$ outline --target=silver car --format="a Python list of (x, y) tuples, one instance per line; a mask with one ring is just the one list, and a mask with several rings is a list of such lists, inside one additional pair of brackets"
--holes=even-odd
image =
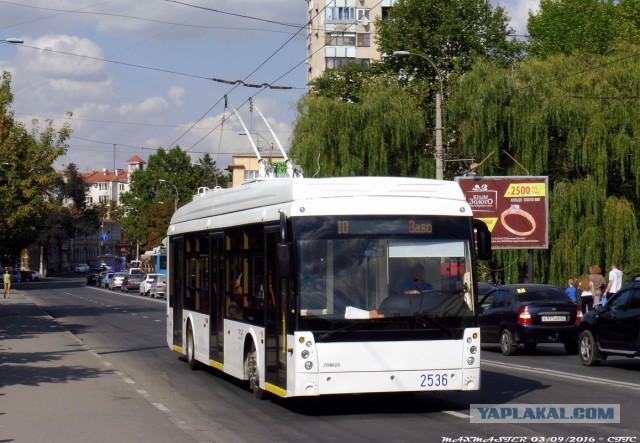
[(159, 275), (152, 284), (150, 290), (150, 296), (154, 298), (165, 297), (166, 293), (167, 280), (166, 275)]
[(116, 288), (120, 288), (126, 275), (124, 272), (115, 272), (113, 276), (109, 282), (109, 288), (110, 290), (114, 290)]

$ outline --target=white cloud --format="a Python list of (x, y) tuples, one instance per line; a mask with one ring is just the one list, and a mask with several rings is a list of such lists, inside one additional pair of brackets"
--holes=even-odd
[(186, 92), (185, 88), (182, 87), (172, 86), (168, 94), (169, 99), (171, 103), (177, 106), (182, 107), (184, 103), (184, 99)]
[(505, 8), (511, 20), (510, 26), (515, 29), (517, 34), (522, 35), (527, 34), (527, 26), (529, 10), (536, 12), (538, 10), (540, 1), (538, 0), (501, 0), (503, 1), (496, 2)]
[[(106, 63), (100, 60), (105, 58), (102, 48), (90, 39), (64, 35), (45, 35), (29, 42), (29, 46), (43, 49), (37, 50), (26, 48), (20, 48), (18, 62), (24, 62), (25, 74), (41, 75), (50, 78), (60, 78), (87, 81), (104, 80)], [(63, 53), (82, 55), (78, 56), (67, 55)]]

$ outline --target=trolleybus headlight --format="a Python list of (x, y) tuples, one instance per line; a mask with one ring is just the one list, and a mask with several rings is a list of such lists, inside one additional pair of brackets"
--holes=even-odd
[(301, 336), (299, 339), (299, 343), (301, 343), (301, 344), (305, 342), (305, 338)]
[(473, 339), (478, 339), (479, 336), (477, 332), (474, 332), (472, 335)]
[(307, 361), (306, 363), (305, 361), (305, 367), (307, 370), (311, 370), (313, 366), (313, 363), (311, 361)]
[(303, 359), (307, 359), (309, 356), (309, 351), (307, 350), (303, 350), (301, 354), (301, 355)]
[(469, 357), (467, 360), (468, 365), (473, 365), (475, 361), (474, 357)]
[(475, 354), (477, 351), (477, 347), (475, 346), (471, 346), (470, 348), (470, 352), (471, 354)]
[(467, 337), (467, 343), (471, 343), (472, 341), (472, 337)]
[(306, 344), (307, 347), (312, 347), (313, 343), (311, 341), (307, 341)]

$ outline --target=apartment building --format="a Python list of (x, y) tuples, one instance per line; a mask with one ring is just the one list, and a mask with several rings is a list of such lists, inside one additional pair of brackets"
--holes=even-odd
[(379, 17), (385, 18), (393, 5), (398, 0), (307, 0), (309, 21), (307, 54), (308, 70), (307, 78), (308, 82), (322, 75), (325, 69), (337, 67), (352, 62), (357, 62), (368, 64), (373, 60), (379, 60), (381, 55), (375, 42), (375, 30), (374, 21)]

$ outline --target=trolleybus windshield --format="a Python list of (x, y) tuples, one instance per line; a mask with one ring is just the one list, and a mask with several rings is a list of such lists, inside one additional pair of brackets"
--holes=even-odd
[(443, 338), (458, 337), (466, 327), (475, 325), (474, 301), (472, 295), (471, 231), (470, 218), (456, 217), (320, 217), (294, 219), (294, 230), (297, 244), (299, 328), (320, 331), (359, 331), (408, 329), (434, 331)]

